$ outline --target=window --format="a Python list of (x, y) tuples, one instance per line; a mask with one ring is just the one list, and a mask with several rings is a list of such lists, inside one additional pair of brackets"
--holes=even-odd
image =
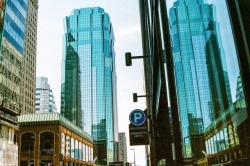
[(40, 155), (43, 156), (52, 156), (54, 153), (54, 133), (50, 132), (43, 132), (42, 134), (41, 132), (40, 139)]

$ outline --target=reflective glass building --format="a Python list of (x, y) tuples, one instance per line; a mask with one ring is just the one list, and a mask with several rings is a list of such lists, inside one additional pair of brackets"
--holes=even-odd
[(17, 49), (18, 53), (19, 51), (22, 55), (24, 46), (24, 41), (26, 26), (26, 21), (27, 5), (27, 1), (29, 0), (7, 0), (6, 3), (6, 10), (4, 18), (4, 21), (3, 36)]
[(215, 7), (213, 4), (208, 4), (204, 3), (204, 0), (178, 0), (170, 10), (169, 18), (170, 17), (172, 45), (177, 94), (178, 104), (180, 115), (182, 133), (182, 137), (184, 145), (184, 157), (199, 157), (201, 154), (200, 149), (205, 149), (204, 141), (202, 136), (204, 131), (215, 119), (224, 114), (226, 109), (232, 104), (232, 100), (227, 69), (224, 52), (221, 41), (219, 26), (216, 20)]
[(0, 0), (0, 63), (0, 129), (0, 165), (18, 165), (18, 156), (17, 152), (18, 148), (15, 142), (14, 132), (18, 130), (17, 119), (17, 115), (20, 115), (21, 111), (20, 107), (22, 103), (20, 102), (21, 86), (22, 74), (21, 76), (22, 68), (22, 62), (24, 54), (24, 50), (25, 36), (27, 35), (26, 26), (27, 21), (26, 18), (28, 10), (27, 8), (28, 4), (28, 0)]
[(114, 51), (114, 39), (113, 30), (109, 15), (100, 7), (93, 8), (74, 9), (70, 16), (66, 17), (64, 21), (64, 52), (62, 64), (61, 105), (61, 113), (75, 124), (82, 127), (84, 131), (91, 135), (94, 141), (94, 157), (97, 157), (97, 163), (104, 164), (110, 161), (114, 161), (114, 152), (115, 146), (114, 142), (109, 141), (118, 141), (117, 124), (116, 88), (115, 52)]

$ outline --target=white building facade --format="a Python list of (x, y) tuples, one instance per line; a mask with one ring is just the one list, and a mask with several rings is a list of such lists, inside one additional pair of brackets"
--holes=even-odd
[(53, 93), (51, 89), (50, 90), (50, 85), (48, 83), (48, 78), (44, 77), (37, 77), (36, 80), (36, 103), (35, 110), (36, 108), (36, 113), (56, 112), (57, 110), (55, 103), (55, 101)]

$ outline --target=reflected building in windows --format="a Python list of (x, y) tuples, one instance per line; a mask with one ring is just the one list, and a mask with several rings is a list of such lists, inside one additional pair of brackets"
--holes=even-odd
[(115, 62), (114, 41), (114, 37), (113, 30), (109, 15), (100, 7), (96, 7), (92, 8), (74, 9), (69, 17), (68, 15), (64, 20), (64, 36), (63, 45), (64, 49), (63, 53), (62, 70), (61, 99), (61, 114), (71, 121), (93, 137), (94, 143), (94, 157), (97, 157), (96, 164), (106, 164), (114, 160), (115, 153), (112, 141), (117, 141), (118, 139), (117, 119), (116, 78)]
[(36, 80), (36, 113), (37, 113), (56, 112), (57, 111), (56, 107), (53, 93), (51, 89), (50, 90), (50, 85), (48, 83), (48, 78), (42, 77), (37, 77)]
[[(247, 138), (250, 134), (250, 127), (249, 129), (250, 121), (250, 116), (249, 118), (250, 112), (250, 76), (249, 78), (250, 72), (250, 31), (249, 13), (250, 5), (250, 1), (246, 0), (226, 0), (227, 5), (229, 13), (230, 20), (232, 24), (233, 34), (234, 39), (236, 47), (238, 61), (239, 61), (240, 72), (241, 80), (237, 87), (238, 94), (241, 94), (240, 89), (243, 89), (246, 106), (246, 115), (243, 117), (247, 119), (241, 124), (237, 127), (240, 139), (240, 147), (242, 151), (242, 158), (245, 158), (247, 164), (250, 163), (250, 140)], [(237, 97), (241, 98), (243, 96), (239, 95)]]
[(182, 133), (184, 157), (187, 158), (191, 157), (196, 158), (200, 158), (202, 154), (200, 149), (205, 149), (203, 133), (204, 131), (215, 119), (224, 114), (226, 109), (232, 104), (232, 100), (224, 52), (221, 42), (221, 38), (215, 13), (215, 6), (212, 4), (207, 4), (202, 0), (197, 1), (183, 0), (177, 0), (170, 10), (170, 21), (172, 46), (177, 94), (181, 125)]

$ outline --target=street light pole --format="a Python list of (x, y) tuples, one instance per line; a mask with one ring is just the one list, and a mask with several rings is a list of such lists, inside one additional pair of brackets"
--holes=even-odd
[(131, 149), (134, 153), (134, 166), (136, 166), (136, 162), (135, 155), (135, 149)]

